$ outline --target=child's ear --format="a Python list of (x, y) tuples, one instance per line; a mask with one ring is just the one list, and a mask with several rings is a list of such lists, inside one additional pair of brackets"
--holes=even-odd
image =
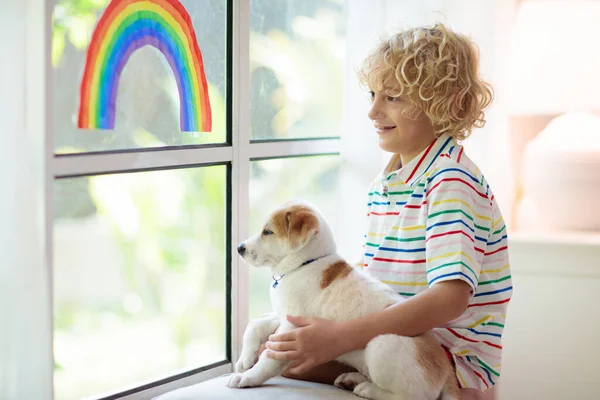
[(316, 215), (308, 210), (298, 210), (294, 211), (289, 211), (286, 213), (286, 217), (288, 224), (288, 234), (289, 242), (293, 250), (296, 251), (305, 246), (310, 240), (314, 236), (319, 232), (319, 221)]

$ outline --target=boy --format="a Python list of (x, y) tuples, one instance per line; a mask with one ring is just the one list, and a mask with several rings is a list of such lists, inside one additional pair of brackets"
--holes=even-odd
[(374, 181), (369, 192), (368, 227), (363, 265), (367, 271), (405, 296), (406, 300), (379, 312), (354, 320), (339, 323), (315, 318), (293, 317), (288, 319), (299, 328), (284, 334), (272, 335), (266, 345), (270, 358), (294, 360), (286, 376), (329, 383), (348, 368), (329, 362), (344, 353), (365, 347), (370, 340), (383, 333), (413, 336), (432, 330), (454, 364), (463, 399), (493, 398), (490, 389), (498, 380), (501, 362), (501, 338), (506, 308), (512, 292), (505, 225), (493, 194), (477, 166), (467, 157), (458, 141), (465, 139), (473, 128), (484, 126), (484, 111), (492, 100), (492, 89), (478, 77), (478, 57), (474, 45), (465, 37), (438, 24), (431, 28), (420, 27), (401, 32), (379, 45), (365, 61), (360, 74), (361, 80), (370, 90), (372, 105), (368, 115), (373, 122), (381, 148), (394, 154), (387, 167)]

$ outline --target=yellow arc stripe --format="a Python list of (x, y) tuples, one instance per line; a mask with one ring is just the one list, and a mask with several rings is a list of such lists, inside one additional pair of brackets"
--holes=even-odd
[(425, 229), (425, 225), (417, 225), (413, 226), (405, 227), (394, 226), (393, 225), (392, 230), (396, 230), (407, 231), (414, 230)]
[(493, 317), (491, 316), (487, 316), (481, 319), (469, 326), (469, 328), (472, 328), (479, 325)]
[(446, 203), (460, 203), (464, 205), (470, 209), (474, 215), (483, 220), (489, 221), (492, 222), (492, 218), (486, 217), (479, 214), (475, 212), (474, 208), (471, 205), (464, 201), (459, 199), (451, 199), (449, 200), (443, 200), (432, 203), (432, 207), (433, 206)]
[(406, 183), (402, 181), (398, 182), (388, 184), (389, 187), (399, 186), (404, 185), (406, 185)]
[(439, 259), (450, 257), (457, 255), (462, 255), (466, 258), (472, 263), (474, 263), (471, 257), (469, 257), (466, 253), (462, 252), (455, 252), (453, 253), (449, 253), (434, 257), (430, 258), (426, 260), (428, 263)]
[[(394, 226), (391, 228), (392, 230), (401, 231), (422, 230), (425, 229), (425, 225), (419, 225), (417, 226), (402, 227)], [(373, 232), (368, 232), (368, 235), (376, 237), (387, 236), (387, 234), (380, 234)]]
[[(184, 31), (174, 18), (163, 8), (151, 2), (145, 1), (132, 3), (127, 6), (114, 18), (106, 32), (98, 51), (98, 57), (94, 66), (94, 72), (92, 77), (89, 107), (91, 111), (91, 115), (89, 123), (93, 126), (97, 124), (95, 111), (97, 106), (98, 92), (100, 80), (101, 66), (107, 55), (107, 49), (115, 33), (126, 18), (138, 11), (151, 11), (161, 16), (176, 33), (179, 39), (185, 47), (184, 52), (189, 61), (189, 65), (193, 66), (195, 61), (190, 50), (190, 45)], [(190, 73), (192, 81), (192, 99), (199, 99), (200, 97), (198, 76), (197, 78), (194, 68)], [(204, 114), (205, 110), (199, 109), (198, 112), (200, 116)], [(197, 106), (201, 109), (201, 103)]]
[(379, 237), (386, 236), (386, 234), (377, 234), (373, 232), (368, 232), (368, 236)]
[(511, 265), (507, 264), (502, 267), (498, 269), (494, 269), (484, 270), (481, 271), (480, 274), (489, 273), (495, 273), (500, 272), (508, 268)]
[(497, 219), (494, 223), (493, 221), (492, 229), (495, 229), (498, 224), (503, 220), (501, 216), (499, 219)]
[(463, 387), (467, 387), (466, 383), (464, 379), (458, 370), (456, 370), (457, 375), (459, 379), (461, 382), (461, 386)]

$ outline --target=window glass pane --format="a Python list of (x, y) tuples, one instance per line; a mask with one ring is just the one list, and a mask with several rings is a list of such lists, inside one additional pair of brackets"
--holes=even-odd
[[(337, 223), (336, 203), (338, 199), (339, 156), (317, 156), (293, 158), (286, 158), (251, 162), (250, 178), (250, 220), (249, 227), (251, 235), (261, 229), (267, 217), (272, 211), (286, 202), (295, 199), (308, 200), (319, 208), (335, 232)], [(250, 298), (249, 302), (250, 312), (250, 320), (272, 311), (268, 292), (273, 281), (269, 269), (253, 267), (244, 263), (245, 268), (250, 268)]]
[(225, 227), (226, 166), (207, 167), (62, 179), (55, 182), (54, 253), (54, 317), (55, 391), (56, 399), (72, 399), (118, 391), (223, 360), (226, 353)]
[(287, 0), (283, 1), (261, 0), (251, 0), (250, 70), (251, 74), (250, 90), (251, 130), (252, 139), (302, 138), (309, 137), (340, 136), (341, 127), (343, 73), (345, 56), (345, 0)]
[(132, 0), (57, 0), (53, 16), (52, 57), (54, 86), (53, 95), (53, 113), (55, 152), (60, 153), (114, 150), (224, 142), (226, 137), (226, 0), (153, 0), (144, 2)]

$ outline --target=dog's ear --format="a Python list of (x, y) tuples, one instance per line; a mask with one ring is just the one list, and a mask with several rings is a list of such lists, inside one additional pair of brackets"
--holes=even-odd
[(319, 221), (316, 215), (309, 210), (298, 210), (294, 211), (289, 211), (286, 213), (286, 217), (288, 224), (288, 234), (290, 245), (294, 251), (298, 250), (306, 245), (312, 237), (318, 233), (319, 229)]

